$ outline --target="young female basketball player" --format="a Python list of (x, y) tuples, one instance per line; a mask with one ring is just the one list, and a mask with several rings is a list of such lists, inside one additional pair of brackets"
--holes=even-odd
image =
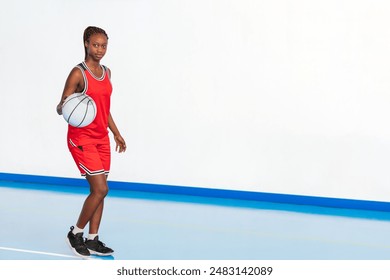
[[(89, 26), (85, 29), (84, 34), (85, 61), (74, 67), (67, 78), (60, 102), (57, 106), (57, 113), (62, 115), (62, 104), (68, 96), (76, 92), (81, 92), (93, 97), (97, 107), (97, 114), (95, 119), (89, 126), (79, 128), (68, 126), (67, 142), (70, 152), (82, 175), (88, 180), (90, 187), (90, 193), (85, 201), (77, 222), (68, 233), (67, 240), (74, 253), (80, 256), (87, 256), (91, 254), (104, 255), (111, 255), (114, 251), (99, 240), (98, 233), (104, 206), (104, 199), (108, 192), (107, 178), (110, 168), (110, 145), (108, 133), (108, 127), (113, 134), (116, 145), (116, 150), (120, 153), (126, 151), (126, 145), (110, 113), (110, 100), (112, 89), (110, 78), (111, 74), (108, 68), (100, 64), (100, 60), (104, 57), (107, 49), (108, 37), (104, 29)], [(83, 239), (83, 230), (89, 222), (89, 234), (86, 240)]]

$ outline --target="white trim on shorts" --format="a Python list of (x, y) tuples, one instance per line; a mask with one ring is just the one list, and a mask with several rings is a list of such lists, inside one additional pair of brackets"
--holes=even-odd
[(85, 174), (81, 174), (82, 176), (86, 176), (87, 173), (90, 176), (94, 176), (104, 174), (108, 175), (109, 171), (106, 171), (103, 169), (95, 171), (91, 171), (81, 163), (79, 163), (80, 168), (86, 172)]

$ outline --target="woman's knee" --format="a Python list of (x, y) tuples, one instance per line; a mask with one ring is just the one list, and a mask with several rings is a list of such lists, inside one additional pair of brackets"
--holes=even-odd
[(99, 176), (101, 175), (96, 175), (98, 176), (88, 176), (87, 178), (90, 185), (90, 189), (91, 193), (100, 197), (104, 198), (108, 193), (108, 187), (106, 177), (105, 175)]
[(108, 188), (106, 184), (105, 186), (100, 186), (97, 188), (92, 188), (91, 192), (103, 198), (107, 196), (108, 192)]

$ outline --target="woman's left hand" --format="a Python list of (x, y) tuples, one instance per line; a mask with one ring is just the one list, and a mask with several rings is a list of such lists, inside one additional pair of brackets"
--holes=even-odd
[(116, 143), (116, 146), (115, 151), (119, 152), (120, 153), (125, 152), (126, 150), (126, 145), (125, 141), (121, 135), (117, 135), (113, 137), (115, 138), (114, 139)]

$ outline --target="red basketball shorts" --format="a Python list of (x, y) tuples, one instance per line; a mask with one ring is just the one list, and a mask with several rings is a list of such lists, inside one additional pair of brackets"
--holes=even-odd
[(86, 176), (87, 175), (91, 176), (103, 174), (108, 175), (110, 170), (111, 156), (110, 144), (109, 142), (102, 144), (88, 144), (81, 146), (76, 145), (71, 139), (68, 139), (68, 147), (77, 166), (82, 176)]

